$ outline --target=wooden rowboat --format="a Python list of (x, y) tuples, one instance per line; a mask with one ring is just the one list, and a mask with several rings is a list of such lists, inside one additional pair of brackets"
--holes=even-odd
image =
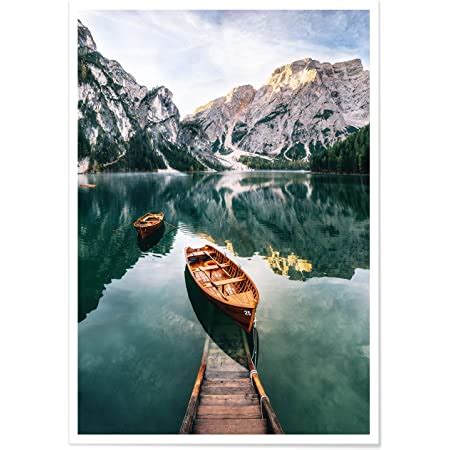
[(96, 184), (81, 184), (78, 186), (82, 187), (89, 188), (95, 188), (96, 186)]
[(248, 274), (228, 257), (213, 246), (207, 245), (195, 249), (188, 246), (185, 250), (185, 256), (188, 270), (194, 281), (208, 299), (229, 316), (247, 333), (251, 332), (254, 323), (256, 310), (259, 300), (259, 293), (255, 284)]
[(133, 224), (134, 227), (137, 231), (138, 235), (142, 240), (157, 230), (164, 224), (164, 212), (151, 212), (147, 213), (136, 220)]

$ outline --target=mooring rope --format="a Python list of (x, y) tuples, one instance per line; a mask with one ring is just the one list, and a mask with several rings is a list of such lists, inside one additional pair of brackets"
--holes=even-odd
[(165, 220), (164, 219), (164, 223), (176, 229), (178, 227), (176, 226)]

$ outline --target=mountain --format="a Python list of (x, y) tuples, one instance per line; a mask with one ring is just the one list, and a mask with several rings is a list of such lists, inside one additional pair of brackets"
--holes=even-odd
[(311, 155), (321, 151), (369, 123), (369, 72), (364, 69), (359, 59), (332, 64), (319, 62), (308, 58), (285, 65), (275, 70), (264, 85), (257, 90), (249, 85), (236, 87), (226, 95), (198, 108), (182, 120), (168, 88), (161, 86), (149, 89), (141, 85), (115, 61), (107, 59), (99, 52), (89, 29), (78, 20), (78, 171), (82, 173), (102, 170), (125, 171), (145, 171), (162, 169), (187, 171), (202, 170), (244, 169), (266, 165), (270, 168), (301, 168), (309, 164)]
[(159, 169), (202, 170), (221, 165), (211, 153), (203, 155), (200, 150), (195, 154), (179, 145), (180, 118), (178, 109), (173, 102), (170, 90), (163, 86), (149, 90), (136, 82), (135, 78), (124, 70), (118, 62), (103, 57), (98, 51), (94, 40), (88, 28), (78, 21), (78, 82), (79, 90), (78, 113), (78, 171), (81, 173), (94, 170), (154, 170)]
[(235, 88), (226, 96), (212, 101), (196, 110), (182, 121), (182, 127), (191, 130), (190, 135), (182, 134), (186, 146), (192, 145), (207, 147), (234, 166), (242, 155), (263, 157), (267, 159), (282, 158), (289, 161), (305, 159), (311, 154), (344, 138), (361, 127), (369, 123), (369, 72), (364, 69), (359, 59), (332, 64), (320, 62), (307, 58), (283, 66), (275, 70), (264, 85), (258, 91), (248, 85)]

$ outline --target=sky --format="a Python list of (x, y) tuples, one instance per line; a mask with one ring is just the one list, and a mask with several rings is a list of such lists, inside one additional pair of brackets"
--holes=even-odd
[(126, 71), (133, 75), (138, 83), (149, 88), (163, 85), (170, 89), (174, 95), (173, 100), (180, 111), (181, 117), (193, 112), (196, 108), (216, 98), (226, 95), (232, 88), (249, 83), (257, 89), (261, 87), (275, 69), (285, 64), (308, 57), (324, 62), (334, 62), (360, 58), (365, 68), (369, 70), (369, 11), (277, 11), (271, 10), (259, 11), (79, 11), (79, 18), (90, 30), (97, 45), (97, 49), (104, 57), (118, 61)]

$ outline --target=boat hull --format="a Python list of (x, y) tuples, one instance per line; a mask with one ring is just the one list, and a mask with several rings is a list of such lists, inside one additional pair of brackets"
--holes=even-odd
[[(145, 239), (152, 235), (156, 231), (160, 230), (164, 223), (164, 213), (149, 213), (134, 221), (133, 225), (137, 232), (139, 239)], [(150, 219), (148, 218), (156, 220), (156, 222), (150, 223), (146, 223), (145, 221)]]
[(212, 302), (216, 307), (222, 311), (227, 315), (248, 334), (253, 330), (256, 308), (245, 307), (226, 305), (215, 298), (209, 295), (202, 290), (206, 296), (208, 300)]
[(256, 312), (257, 301), (254, 306), (246, 305), (236, 305), (228, 304), (217, 295), (210, 294), (202, 285), (198, 280), (194, 274), (191, 266), (189, 263), (187, 250), (185, 253), (187, 265), (186, 266), (190, 276), (194, 283), (200, 290), (206, 299), (212, 303), (228, 316), (248, 334), (252, 331), (254, 324)]
[(162, 221), (157, 224), (150, 226), (146, 227), (142, 227), (136, 226), (135, 227), (137, 231), (139, 239), (144, 239), (148, 237), (154, 233), (161, 228), (164, 222)]

